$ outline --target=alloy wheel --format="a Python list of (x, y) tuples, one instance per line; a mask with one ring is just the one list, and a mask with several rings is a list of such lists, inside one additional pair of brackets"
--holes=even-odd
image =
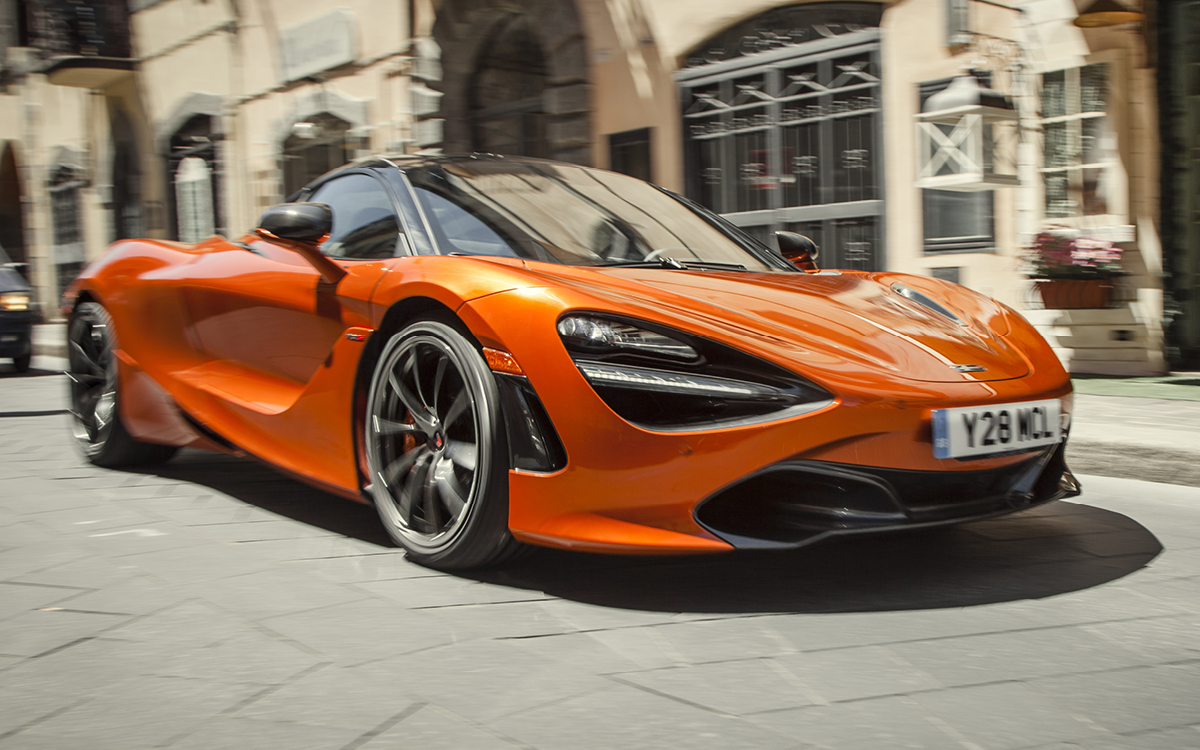
[(482, 406), (483, 397), (464, 358), (465, 341), (446, 326), (430, 323), (411, 327), (391, 342), (383, 354), (372, 383), (366, 429), (368, 459), (373, 493), (386, 524), (405, 546), (429, 555), (449, 548), (463, 532), (482, 493), (492, 451), (490, 417)]
[(116, 418), (116, 367), (112, 352), (115, 344), (111, 319), (103, 308), (93, 303), (85, 303), (71, 321), (68, 338), (68, 352), (71, 408), (73, 434), (89, 453), (101, 450), (111, 432)]

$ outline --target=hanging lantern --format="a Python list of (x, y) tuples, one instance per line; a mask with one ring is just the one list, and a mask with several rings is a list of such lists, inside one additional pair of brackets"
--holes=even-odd
[(965, 74), (955, 78), (945, 89), (929, 97), (917, 118), (919, 167), (916, 184), (917, 188), (964, 191), (979, 191), (1018, 185), (1017, 167), (1018, 113), (1004, 95), (982, 86), (975, 75)]
[(1073, 24), (1081, 28), (1101, 28), (1144, 20), (1144, 14), (1139, 11), (1129, 9), (1115, 0), (1095, 0), (1074, 19)]

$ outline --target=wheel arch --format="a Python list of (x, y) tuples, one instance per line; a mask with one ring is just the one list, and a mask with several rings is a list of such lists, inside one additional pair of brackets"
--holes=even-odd
[(82, 288), (75, 292), (69, 302), (69, 310), (63, 310), (68, 313), (68, 318), (73, 314), (80, 304), (87, 302), (93, 302), (103, 304), (103, 302), (97, 294), (92, 290), (88, 288)]

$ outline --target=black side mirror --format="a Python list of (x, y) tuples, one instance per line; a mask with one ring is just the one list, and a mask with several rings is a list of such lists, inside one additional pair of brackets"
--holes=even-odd
[(262, 214), (256, 232), (266, 240), (286, 245), (303, 256), (320, 274), (327, 283), (336, 284), (347, 272), (319, 251), (318, 245), (328, 237), (332, 229), (333, 219), (330, 207), (326, 204), (301, 202), (282, 204), (270, 207)]
[(333, 219), (331, 210), (328, 205), (320, 203), (287, 203), (270, 207), (262, 215), (259, 221), (258, 229), (282, 239), (298, 242), (318, 244), (331, 232)]
[(806, 236), (791, 231), (777, 231), (775, 235), (780, 253), (784, 259), (790, 262), (805, 272), (813, 273), (818, 270), (816, 260), (819, 254), (819, 249), (815, 242)]

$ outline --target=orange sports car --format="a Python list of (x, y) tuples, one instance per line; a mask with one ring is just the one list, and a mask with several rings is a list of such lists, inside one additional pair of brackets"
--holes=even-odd
[(152, 240), (123, 241), (90, 266), (66, 293), (74, 434), (91, 462), (104, 466), (159, 462), (186, 445), (252, 456), (334, 493), (375, 505), (390, 535), (417, 561), (447, 569), (493, 564), (526, 543), (604, 552), (693, 553), (802, 545), (833, 535), (961, 522), (1007, 513), (1079, 493), (1063, 457), (1071, 405), (1071, 382), (1045, 340), (1015, 311), (954, 283), (897, 273), (817, 270), (813, 243), (798, 234), (778, 233), (779, 251), (767, 248), (720, 217), (669, 191), (615, 173), (543, 160), (479, 157), (369, 158), (330, 172), (264, 214), (256, 231), (234, 242), (217, 236), (194, 245)]

